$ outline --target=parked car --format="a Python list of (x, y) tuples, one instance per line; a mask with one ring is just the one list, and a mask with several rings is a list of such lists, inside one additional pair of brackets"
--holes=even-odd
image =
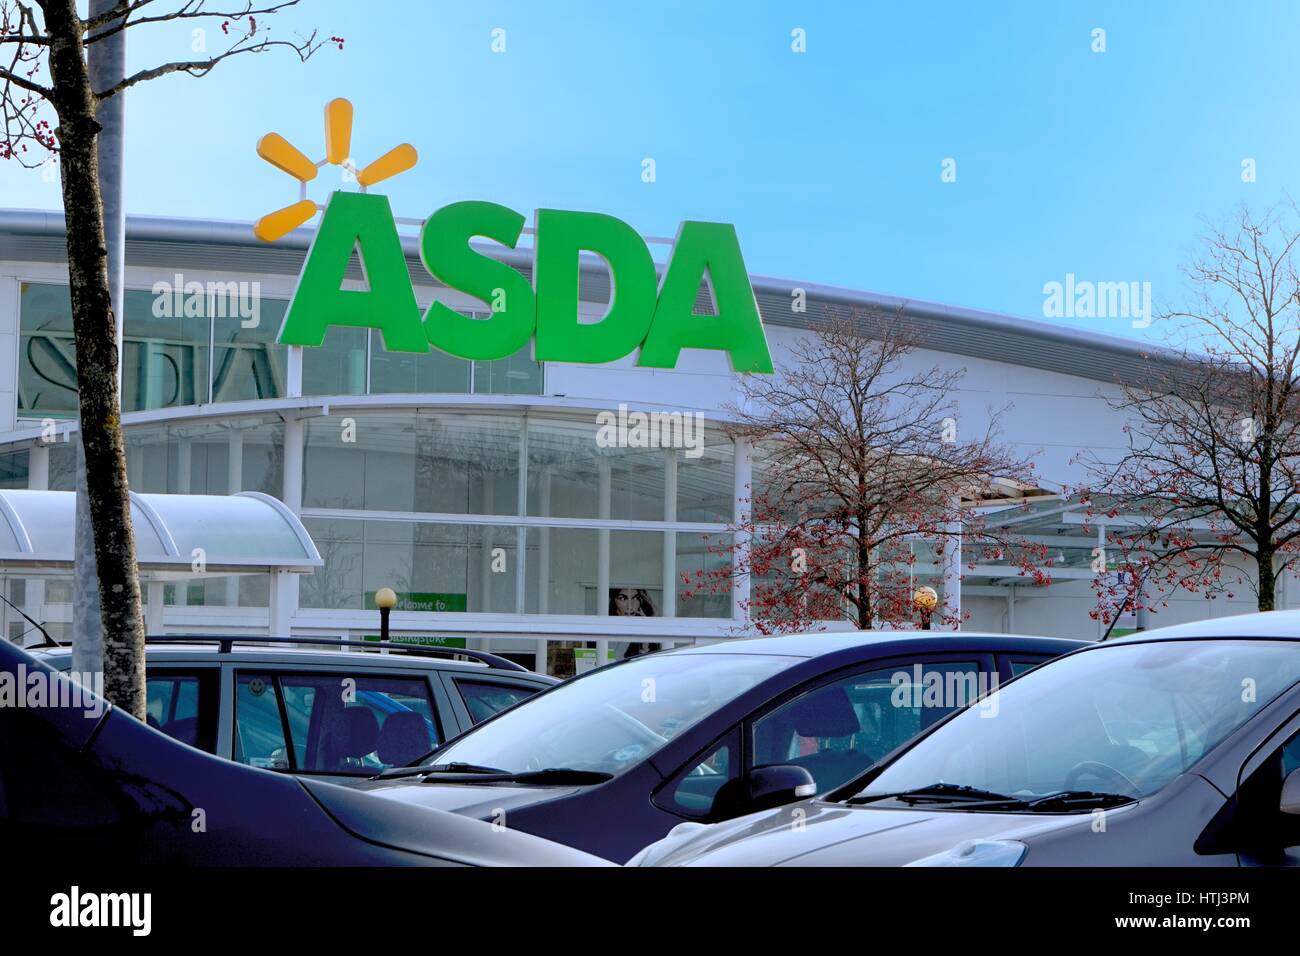
[(853, 632), (739, 640), (649, 654), (602, 667), (551, 689), (477, 726), (412, 768), (389, 770), (364, 787), (396, 799), (492, 820), (621, 862), (680, 822), (725, 819), (838, 787), (984, 689), (1081, 644), (1075, 641), (970, 633)]
[(599, 865), (605, 861), (540, 839), (458, 816), (382, 799), (324, 781), (272, 772), (220, 759), (178, 741), (112, 707), (9, 642), (0, 640), (0, 843), (9, 859), (32, 861), (110, 861), (115, 868), (139, 864), (248, 866), (435, 865)]
[[(475, 650), (312, 638), (280, 639), (224, 636), (165, 636), (146, 641), (148, 724), (176, 739), (210, 753), (260, 768), (331, 777), (345, 783), (364, 779), (388, 767), (404, 765), (496, 713), (556, 683), (556, 679), (533, 673), (505, 658)], [(66, 673), (71, 667), (71, 649), (52, 645), (28, 649), (50, 666)]]
[(995, 693), (996, 719), (984, 719), (978, 708), (959, 711), (886, 761), (830, 794), (711, 826), (684, 825), (634, 858), (639, 865), (984, 866), (1229, 866), (1300, 865), (1300, 611), (1230, 617), (1161, 629), (1075, 651), (1019, 678)]

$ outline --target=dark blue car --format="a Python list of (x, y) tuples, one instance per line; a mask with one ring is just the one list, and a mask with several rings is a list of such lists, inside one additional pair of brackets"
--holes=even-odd
[(940, 719), (1020, 673), (1085, 643), (1080, 641), (960, 632), (856, 632), (738, 640), (647, 655), (604, 667), (550, 689), (481, 724), (409, 768), (391, 769), (363, 786), (392, 800), (453, 811), (560, 842), (620, 863), (683, 821), (716, 822), (839, 787)]
[(65, 863), (69, 860), (109, 861), (117, 867), (137, 864), (319, 866), (360, 865), (590, 865), (604, 862), (525, 834), (502, 831), (480, 822), (384, 799), (326, 782), (273, 772), (218, 758), (170, 737), (109, 705), (7, 641), (0, 640), (0, 843), (6, 858), (30, 865)]

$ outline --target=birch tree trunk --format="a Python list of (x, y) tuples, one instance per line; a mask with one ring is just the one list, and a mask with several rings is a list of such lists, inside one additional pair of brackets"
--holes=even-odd
[(79, 412), (104, 638), (105, 694), (111, 702), (142, 720), (145, 716), (144, 620), (134, 545), (117, 380), (119, 361), (115, 318), (110, 293), (107, 248), (97, 152), (97, 100), (92, 91), (75, 0), (48, 0), (43, 5), (50, 42), (49, 61), (58, 129), (69, 277), (78, 377)]

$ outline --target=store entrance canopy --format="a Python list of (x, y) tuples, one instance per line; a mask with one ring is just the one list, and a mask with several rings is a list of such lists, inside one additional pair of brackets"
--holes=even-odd
[[(319, 552), (298, 517), (278, 499), (256, 492), (242, 492), (227, 496), (201, 495), (140, 494), (130, 493), (138, 566), (153, 580), (190, 577), (197, 573), (241, 574), (283, 572), (309, 573), (323, 564)], [(0, 570), (72, 568), (74, 555), (75, 493), (40, 490), (0, 490)]]

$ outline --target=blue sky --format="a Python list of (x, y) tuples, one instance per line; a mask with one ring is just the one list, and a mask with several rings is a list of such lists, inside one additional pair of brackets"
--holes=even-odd
[[(1300, 29), (1300, 4), (1223, 2), (906, 4), (705, 0), (653, 3), (391, 0), (304, 0), (300, 8), (274, 18), (277, 33), (311, 25), (346, 38), (344, 51), (328, 47), (306, 64), (279, 53), (232, 60), (204, 80), (175, 76), (130, 91), (127, 204), (132, 213), (251, 220), (296, 198), (295, 183), (254, 156), (254, 143), (263, 132), (277, 130), (315, 158), (323, 154), (320, 112), (327, 99), (346, 95), (356, 106), (353, 156), (361, 164), (404, 140), (418, 147), (420, 165), (385, 186), (398, 216), (423, 217), (450, 200), (487, 199), (527, 212), (540, 206), (608, 211), (649, 235), (672, 235), (681, 218), (734, 222), (750, 271), (1043, 318), (1043, 283), (1065, 279), (1151, 282), (1157, 307), (1178, 303), (1186, 287), (1180, 269), (1208, 217), (1220, 221), (1243, 201), (1260, 210), (1297, 188), (1295, 158), (1300, 147), (1294, 45)], [(144, 28), (131, 32), (130, 68), (190, 57), (190, 30)], [(0, 169), (0, 206), (56, 208), (57, 187), (11, 167)], [(1110, 335), (1155, 336), (1119, 318), (1073, 322)], [(1256, 160), (1257, 182), (1241, 182), (1244, 158)], [(944, 159), (956, 160), (957, 182), (940, 181)], [(807, 52), (791, 51), (793, 29), (806, 30)], [(493, 28), (505, 29), (506, 52), (491, 51)], [(1106, 30), (1106, 52), (1092, 52), (1093, 28)], [(641, 181), (644, 158), (655, 159), (657, 182)], [(333, 173), (327, 172), (311, 191), (322, 200)]]

